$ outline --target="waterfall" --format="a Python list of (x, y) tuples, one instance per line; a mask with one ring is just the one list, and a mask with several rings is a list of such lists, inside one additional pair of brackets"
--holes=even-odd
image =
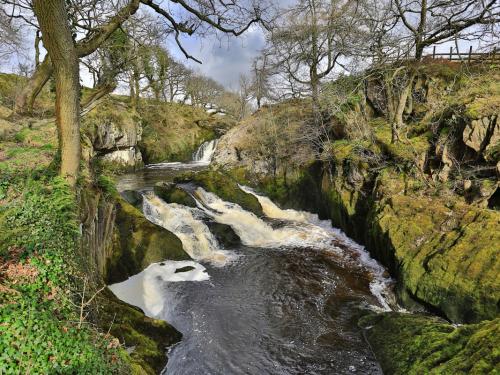
[(200, 281), (208, 280), (209, 276), (205, 268), (201, 265), (193, 261), (167, 261), (159, 263), (153, 263), (140, 273), (133, 276), (122, 282), (110, 285), (109, 288), (119, 299), (142, 309), (147, 316), (155, 318), (160, 318), (165, 307), (166, 298), (162, 286), (163, 282)]
[(291, 220), (303, 223), (317, 221), (317, 215), (312, 214), (308, 212), (301, 211), (297, 211), (292, 209), (286, 209), (284, 210), (280, 208), (275, 204), (267, 197), (259, 195), (250, 188), (242, 185), (238, 185), (241, 190), (256, 197), (260, 204), (265, 215), (270, 218), (285, 220)]
[(251, 212), (245, 210), (237, 204), (223, 201), (215, 195), (201, 188), (197, 188), (194, 193), (198, 206), (216, 221), (231, 226), (240, 238), (244, 245), (258, 247), (276, 247), (289, 246), (310, 247), (317, 248), (329, 245), (332, 241), (331, 235), (321, 227), (305, 224), (298, 225), (291, 220), (285, 227), (274, 228), (268, 223), (261, 219)]
[[(244, 245), (259, 247), (277, 247), (286, 246), (328, 250), (343, 257), (344, 262), (348, 263), (354, 268), (358, 267), (366, 271), (371, 275), (370, 290), (380, 303), (384, 310), (388, 311), (396, 304), (391, 291), (392, 280), (386, 276), (385, 269), (374, 260), (364, 248), (350, 239), (340, 230), (332, 227), (329, 221), (320, 220), (316, 215), (306, 212), (289, 209), (285, 210), (281, 209), (268, 198), (257, 194), (247, 187), (239, 186), (242, 190), (255, 196), (259, 201), (266, 216), (270, 218), (284, 220), (286, 225), (274, 229), (271, 225), (250, 212), (246, 211), (237, 204), (226, 202), (201, 188), (197, 188), (194, 194), (197, 201), (198, 206), (216, 221), (229, 225), (235, 230)], [(351, 250), (349, 254), (337, 246), (340, 242), (347, 249)]]
[(221, 250), (219, 245), (216, 239), (205, 224), (199, 217), (202, 213), (198, 209), (185, 206), (174, 203), (168, 204), (152, 193), (149, 192), (144, 195), (143, 206), (143, 211), (146, 218), (153, 223), (158, 225), (172, 232), (181, 240), (184, 249), (194, 260), (203, 260), (208, 261), (216, 265), (222, 265), (235, 256), (227, 251)]
[(194, 152), (192, 157), (194, 162), (206, 164), (209, 164), (215, 151), (217, 144), (217, 140), (215, 139), (213, 140), (207, 141), (200, 145), (198, 149)]

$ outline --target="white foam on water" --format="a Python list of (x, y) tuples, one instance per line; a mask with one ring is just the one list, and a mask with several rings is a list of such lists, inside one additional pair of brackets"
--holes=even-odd
[[(111, 291), (121, 300), (142, 309), (147, 316), (154, 318), (161, 318), (166, 303), (165, 294), (162, 289), (163, 283), (170, 282), (204, 281), (209, 279), (209, 275), (201, 264), (193, 261), (167, 261), (159, 263), (153, 263), (140, 273), (133, 276), (122, 282), (113, 284), (108, 286)], [(190, 270), (176, 273), (176, 271), (185, 267), (193, 267)]]
[(321, 248), (332, 243), (331, 235), (322, 228), (305, 223), (298, 226), (296, 222), (291, 221), (284, 226), (279, 228), (274, 228), (251, 212), (245, 210), (237, 204), (224, 201), (212, 193), (208, 192), (201, 188), (197, 188), (194, 193), (198, 206), (203, 211), (217, 222), (230, 225), (240, 238), (244, 245), (256, 247), (284, 247), (289, 246)]
[(235, 254), (221, 249), (216, 239), (204, 222), (196, 216), (198, 210), (193, 208), (174, 203), (168, 204), (151, 192), (144, 194), (143, 205), (143, 213), (148, 220), (172, 232), (181, 240), (184, 250), (194, 259), (200, 261), (208, 261), (215, 265), (220, 266), (224, 265), (228, 261), (233, 260), (236, 256)]
[(306, 223), (311, 222), (311, 219), (316, 216), (316, 215), (303, 211), (298, 211), (291, 209), (282, 209), (272, 202), (268, 197), (257, 194), (254, 190), (246, 186), (242, 185), (238, 185), (241, 190), (256, 197), (260, 204), (264, 213), (267, 217), (272, 218), (286, 220), (291, 220), (299, 222)]
[(194, 162), (202, 164), (209, 164), (211, 161), (217, 145), (218, 141), (218, 140), (214, 139), (214, 140), (207, 141), (201, 144), (199, 148), (194, 152), (192, 158)]
[(333, 244), (334, 241), (340, 241), (345, 247), (354, 251), (355, 256), (347, 260), (354, 262), (369, 273), (371, 278), (370, 285), (370, 291), (377, 299), (383, 310), (389, 311), (396, 303), (391, 288), (393, 283), (383, 267), (371, 257), (364, 247), (358, 244), (344, 234), (341, 230), (332, 227), (330, 221), (320, 220), (317, 215), (307, 212), (290, 209), (282, 209), (266, 197), (258, 194), (250, 188), (239, 184), (242, 190), (256, 197), (261, 205), (264, 213), (267, 217), (286, 221), (290, 223), (283, 228), (273, 228), (267, 223), (252, 213), (244, 210), (237, 204), (225, 202), (213, 194), (205, 191), (201, 188), (196, 189), (195, 194), (200, 208), (217, 221), (231, 225), (246, 246), (269, 247), (292, 246), (317, 248), (330, 250), (338, 254), (349, 255)]

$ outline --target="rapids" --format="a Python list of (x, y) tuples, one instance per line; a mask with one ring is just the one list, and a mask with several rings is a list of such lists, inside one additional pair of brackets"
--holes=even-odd
[[(183, 333), (183, 340), (168, 351), (169, 360), (163, 374), (373, 374), (380, 374), (381, 370), (356, 321), (368, 310), (387, 310), (397, 308), (391, 290), (392, 284), (385, 271), (364, 249), (335, 228), (312, 213), (280, 208), (268, 198), (242, 185), (242, 190), (255, 196), (261, 204), (265, 217), (260, 217), (199, 187), (191, 191), (198, 208), (165, 202), (151, 192), (153, 183), (162, 180), (171, 180), (178, 170), (188, 168), (192, 164), (164, 165), (155, 169), (155, 179), (145, 179), (140, 173), (126, 177), (124, 187), (137, 186), (143, 194), (143, 211), (148, 220), (169, 230), (180, 238), (185, 250), (194, 260), (189, 262), (167, 261), (150, 265), (146, 270), (122, 283), (111, 285), (111, 289), (119, 298), (139, 307), (149, 316), (167, 320)], [(209, 230), (208, 221), (229, 225), (240, 238), (242, 244), (226, 250)]]

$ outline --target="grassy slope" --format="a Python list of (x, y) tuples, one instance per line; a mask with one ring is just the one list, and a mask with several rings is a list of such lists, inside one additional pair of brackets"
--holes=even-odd
[[(141, 373), (157, 373), (165, 361), (164, 347), (178, 341), (181, 335), (167, 323), (147, 318), (140, 312), (102, 291), (84, 311), (91, 315), (79, 326), (79, 298), (86, 284), (87, 300), (100, 285), (90, 285), (95, 282), (87, 272), (90, 260), (81, 255), (79, 247), (79, 221), (77, 217), (77, 203), (73, 199), (69, 188), (57, 176), (57, 136), (54, 122), (40, 122), (40, 118), (52, 116), (53, 95), (49, 87), (45, 88), (36, 104), (33, 118), (19, 118), (11, 122), (8, 118), (18, 83), (23, 81), (17, 76), (0, 74), (0, 373)], [(111, 260), (110, 272), (120, 273), (120, 259), (133, 255), (133, 262), (127, 267), (137, 272), (146, 262), (165, 259), (165, 253), (185, 260), (186, 256), (176, 239), (144, 220), (132, 206), (123, 201), (118, 210), (119, 227), (127, 233), (117, 232), (114, 246), (122, 251)], [(94, 176), (85, 168), (80, 185), (93, 185), (97, 195), (113, 194), (113, 185), (103, 176)], [(123, 98), (114, 98), (105, 102), (101, 113), (98, 109), (92, 111), (84, 125), (96, 125), (113, 115), (115, 101), (123, 103)], [(131, 356), (125, 352), (122, 345), (115, 337), (127, 345), (136, 347)], [(139, 121), (137, 113), (127, 110), (130, 116)], [(107, 275), (109, 279), (123, 276)]]

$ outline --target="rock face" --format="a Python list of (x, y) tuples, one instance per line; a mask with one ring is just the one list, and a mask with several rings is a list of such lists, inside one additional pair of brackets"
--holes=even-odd
[(116, 165), (128, 167), (135, 167), (140, 166), (143, 164), (141, 152), (134, 146), (128, 148), (112, 151), (103, 155), (101, 158), (104, 161), (108, 163), (112, 163)]
[(495, 349), (500, 346), (500, 319), (467, 326), (456, 327), (440, 319), (427, 316), (419, 316), (407, 314), (389, 313), (369, 315), (361, 319), (360, 326), (365, 329), (365, 336), (370, 343), (385, 374), (489, 374), (496, 373), (498, 366)]
[(143, 165), (142, 156), (137, 144), (142, 140), (142, 126), (141, 122), (130, 110), (118, 103), (110, 102), (103, 106), (93, 110), (84, 120), (83, 129), (90, 141), (93, 151), (93, 155), (110, 164), (127, 169), (133, 169)]
[(220, 138), (212, 160), (212, 164), (225, 168), (229, 168), (244, 167), (257, 173), (262, 173), (266, 171), (266, 166), (261, 162), (255, 160), (247, 146), (249, 141), (252, 137), (252, 122), (247, 122), (231, 129), (224, 135)]
[[(499, 313), (500, 283), (497, 276), (500, 272), (500, 260), (497, 256), (499, 239), (500, 212), (467, 204), (457, 199), (412, 195), (412, 185), (419, 183), (395, 172), (385, 171), (374, 176), (360, 171), (354, 175), (365, 175), (363, 183), (354, 186), (346, 179), (349, 174), (344, 165), (335, 165), (333, 175), (319, 164), (302, 173), (302, 177), (281, 194), (268, 179), (268, 186), (262, 186), (268, 192), (279, 192), (273, 198), (285, 202), (293, 202), (303, 208), (319, 212), (321, 216), (330, 218), (333, 225), (342, 229), (351, 237), (367, 246), (373, 256), (382, 262), (398, 280), (398, 294), (401, 301), (411, 306), (413, 298), (439, 312), (454, 322), (475, 322), (496, 317)], [(351, 164), (348, 168), (363, 169), (361, 165)]]
[(500, 123), (498, 119), (498, 115), (494, 115), (489, 117), (484, 117), (480, 119), (470, 121), (466, 126), (463, 133), (463, 142), (479, 154), (482, 155), (489, 161), (493, 159), (493, 155), (491, 155), (491, 151), (500, 146)]
[[(181, 242), (175, 235), (160, 227), (149, 222), (139, 210), (118, 196), (106, 196), (99, 190), (89, 186), (81, 192), (80, 208), (82, 227), (82, 254), (87, 263), (86, 273), (96, 285), (100, 286), (104, 284), (122, 281), (141, 271), (151, 263), (171, 259), (178, 260), (191, 258), (183, 251)], [(94, 319), (103, 331), (108, 331), (122, 343), (131, 349), (131, 365), (132, 373), (157, 375), (164, 367), (167, 360), (165, 348), (181, 340), (181, 334), (167, 322), (146, 317), (140, 310), (117, 299), (107, 288), (97, 296), (99, 310)]]

